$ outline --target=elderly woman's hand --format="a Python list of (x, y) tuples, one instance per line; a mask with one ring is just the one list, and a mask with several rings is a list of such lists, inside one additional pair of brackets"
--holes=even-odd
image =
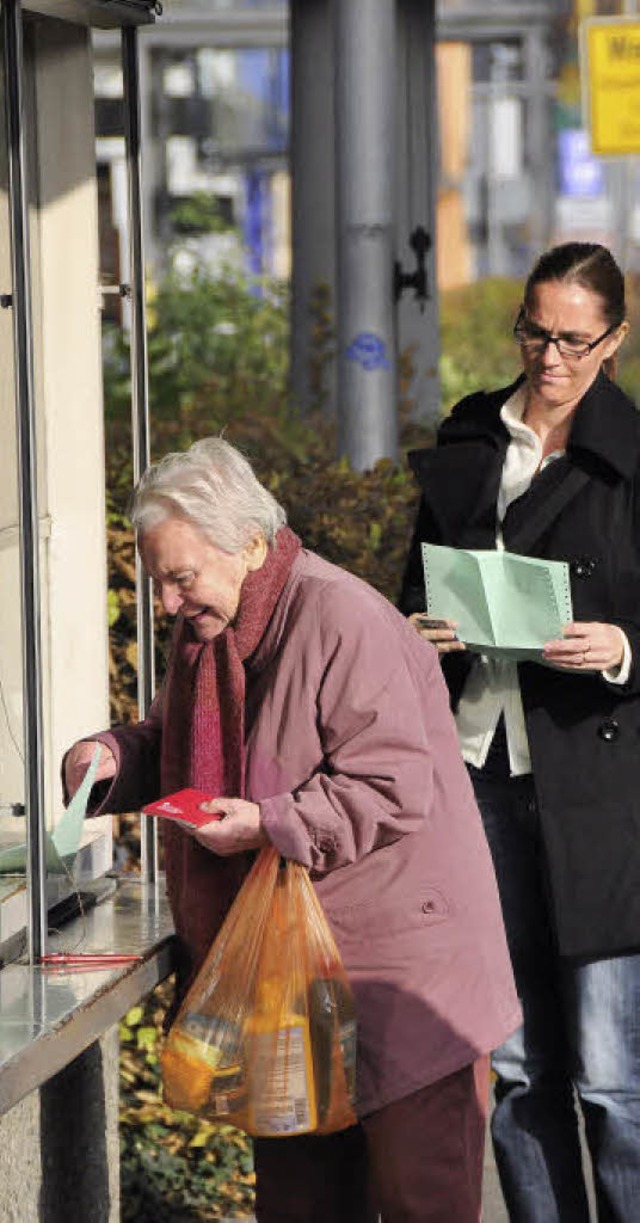
[(204, 847), (223, 857), (229, 856), (242, 851), (260, 848), (268, 844), (268, 839), (261, 825), (259, 804), (238, 798), (218, 798), (201, 804), (201, 809), (206, 812), (211, 812), (212, 816), (222, 814), (222, 819), (213, 819), (211, 823), (194, 830), (193, 834)]
[(544, 659), (554, 665), (567, 670), (582, 672), (599, 672), (613, 670), (620, 667), (624, 657), (626, 637), (622, 630), (615, 625), (598, 622), (572, 622), (564, 627), (562, 639), (546, 642), (543, 651)]
[(72, 798), (80, 786), (92, 761), (96, 747), (100, 746), (100, 755), (94, 783), (113, 778), (117, 770), (117, 765), (113, 752), (106, 745), (93, 740), (78, 741), (67, 753), (64, 760), (64, 770), (65, 786), (68, 799)]
[(408, 617), (409, 621), (416, 629), (422, 638), (432, 643), (440, 653), (446, 653), (457, 650), (464, 650), (465, 646), (456, 635), (457, 623), (452, 620), (431, 618), (425, 613), (415, 613)]

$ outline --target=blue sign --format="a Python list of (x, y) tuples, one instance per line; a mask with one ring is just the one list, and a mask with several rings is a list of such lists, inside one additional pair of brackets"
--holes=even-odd
[(558, 132), (558, 169), (560, 194), (573, 198), (590, 198), (601, 197), (605, 192), (604, 170), (601, 160), (591, 154), (587, 132), (583, 129), (565, 129)]
[(368, 372), (383, 369), (387, 370), (392, 367), (386, 355), (386, 346), (383, 340), (372, 332), (361, 332), (353, 341), (346, 350), (346, 358), (357, 362)]

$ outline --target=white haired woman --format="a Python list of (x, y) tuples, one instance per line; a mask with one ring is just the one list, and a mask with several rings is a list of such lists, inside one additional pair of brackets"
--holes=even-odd
[(479, 1220), (489, 1051), (517, 1026), (519, 1017), (491, 863), (468, 778), (459, 751), (436, 653), (383, 597), (356, 578), (303, 550), (272, 495), (259, 483), (247, 461), (225, 441), (214, 437), (149, 468), (135, 494), (132, 517), (141, 556), (167, 614), (177, 617), (172, 654), (161, 692), (144, 723), (112, 729), (75, 745), (65, 757), (66, 790), (71, 796), (83, 777), (97, 740), (104, 745), (98, 777), (110, 788), (96, 811), (130, 810), (187, 785), (207, 791), (225, 818), (192, 832), (171, 826), (164, 829), (167, 883), (180, 949), (179, 994), (196, 973), (250, 865), (252, 852), (268, 843), (308, 868), (333, 929), (358, 1006), (358, 1124), (336, 1135), (256, 1140), (257, 1218), (263, 1223), (369, 1223), (380, 1211), (386, 1223)]

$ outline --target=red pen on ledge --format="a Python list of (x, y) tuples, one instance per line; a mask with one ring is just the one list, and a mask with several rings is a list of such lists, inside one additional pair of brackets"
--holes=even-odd
[(40, 957), (39, 964), (45, 968), (85, 968), (89, 969), (117, 967), (141, 961), (141, 956), (134, 954), (89, 952), (85, 953), (53, 952)]

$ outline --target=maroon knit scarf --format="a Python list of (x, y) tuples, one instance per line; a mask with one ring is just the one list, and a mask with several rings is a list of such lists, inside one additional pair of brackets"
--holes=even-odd
[[(245, 700), (245, 661), (253, 654), (262, 639), (301, 546), (299, 538), (286, 526), (279, 530), (262, 568), (245, 576), (236, 621), (209, 643), (196, 642), (187, 621), (178, 626), (165, 692), (161, 769), (162, 794), (167, 794), (189, 785), (215, 796), (243, 797), (245, 776), (244, 720)], [(177, 932), (182, 940), (187, 957), (186, 976), (190, 978), (207, 951), (251, 863), (250, 855), (242, 854), (220, 859), (175, 825), (164, 827), (167, 886)]]

